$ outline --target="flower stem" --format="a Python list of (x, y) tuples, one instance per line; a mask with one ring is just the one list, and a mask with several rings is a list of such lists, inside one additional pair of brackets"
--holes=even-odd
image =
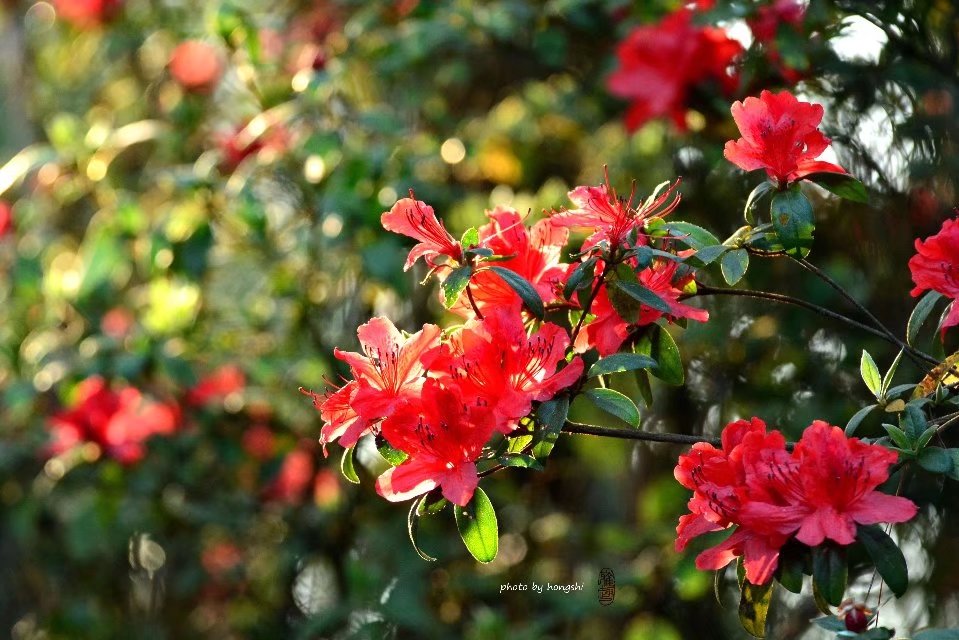
[(704, 442), (718, 446), (722, 446), (719, 438), (683, 434), (663, 433), (657, 433), (631, 429), (608, 427), (602, 427), (595, 425), (580, 423), (567, 420), (564, 425), (562, 431), (571, 434), (590, 435), (632, 440), (669, 443), (686, 445)]
[(478, 320), (483, 320), (484, 316), (479, 309), (473, 295), (470, 284), (467, 284), (466, 289), (468, 299)]

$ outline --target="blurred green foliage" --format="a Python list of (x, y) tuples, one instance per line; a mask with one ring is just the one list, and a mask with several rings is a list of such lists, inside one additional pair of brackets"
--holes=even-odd
[[(0, 199), (13, 204), (15, 232), (0, 241), (0, 621), (17, 638), (546, 637), (651, 639), (743, 637), (734, 612), (714, 602), (711, 575), (695, 570), (693, 553), (673, 553), (674, 528), (687, 496), (671, 479), (677, 448), (564, 435), (544, 473), (512, 470), (483, 483), (500, 515), (500, 553), (494, 564), (479, 567), (462, 548), (451, 517), (422, 519), (418, 543), (439, 562), (422, 562), (407, 540), (403, 507), (380, 501), (370, 485), (380, 462), (371, 447), (357, 451), (360, 486), (346, 484), (315, 444), (320, 420), (298, 386), (317, 389), (346, 371), (331, 358), (333, 347), (352, 348), (356, 326), (377, 313), (408, 329), (443, 316), (433, 292), (415, 285), (425, 273), (400, 271), (408, 246), (379, 228), (379, 214), (410, 189), (433, 206), (455, 234), (483, 221), (483, 210), (503, 202), (533, 212), (561, 207), (571, 186), (599, 183), (604, 164), (620, 186), (636, 179), (640, 192), (682, 175), (683, 205), (674, 217), (702, 224), (723, 238), (740, 226), (740, 207), (756, 181), (722, 161), (722, 143), (736, 136), (724, 95), (696, 94), (684, 134), (656, 120), (630, 136), (620, 122), (624, 105), (606, 94), (604, 78), (615, 65), (615, 46), (635, 25), (656, 21), (680, 3), (579, 0), (212, 1), (128, 0), (96, 24), (66, 20), (71, 4), (97, 8), (104, 2), (5, 2), (0, 17)], [(908, 270), (911, 239), (934, 231), (956, 200), (959, 21), (952, 2), (812, 1), (800, 31), (780, 27), (774, 42), (784, 61), (802, 73), (801, 93), (823, 103), (840, 162), (870, 186), (872, 199), (863, 206), (818, 194), (815, 260), (894, 328), (903, 328), (910, 309)], [(733, 417), (758, 415), (794, 436), (817, 417), (842, 425), (870, 397), (856, 375), (860, 348), (867, 347), (884, 370), (896, 354), (886, 345), (797, 310), (745, 300), (711, 299), (709, 323), (677, 332), (687, 368), (684, 387), (655, 386), (655, 405), (642, 416), (644, 429), (713, 434)], [(151, 439), (145, 460), (125, 467), (92, 446), (47, 460), (48, 419), (70, 403), (75, 384), (93, 374), (128, 383), (158, 398), (177, 399), (224, 363), (244, 369), (246, 386), (202, 407), (183, 402), (182, 428), (172, 437)], [(956, 501), (949, 491), (904, 540), (917, 580), (897, 614), (906, 626), (957, 624)], [(755, 261), (745, 280), (753, 288), (786, 291), (825, 306), (840, 304), (832, 290), (784, 261)], [(224, 65), (211, 93), (190, 92), (172, 76), (167, 66), (176, 45), (188, 38), (208, 43)], [(738, 98), (776, 85), (766, 46), (747, 50)], [(792, 600), (771, 621), (772, 638), (799, 637), (816, 611), (811, 602)], [(721, 2), (702, 19), (740, 30), (763, 2)], [(500, 593), (500, 584), (584, 583), (583, 593)], [(596, 579), (604, 566), (617, 572), (617, 600), (605, 609), (596, 599)], [(303, 451), (310, 469), (284, 475), (284, 464)], [(630, 375), (614, 376), (615, 387), (638, 397)], [(577, 403), (573, 416), (609, 420)], [(284, 493), (276, 483), (294, 476), (299, 483)], [(917, 477), (911, 490), (935, 491)], [(878, 416), (862, 427), (879, 433)], [(920, 373), (904, 362), (903, 378)]]

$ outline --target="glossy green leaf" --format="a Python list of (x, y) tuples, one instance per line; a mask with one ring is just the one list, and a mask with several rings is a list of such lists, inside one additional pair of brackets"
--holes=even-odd
[(725, 281), (731, 286), (737, 284), (743, 277), (748, 269), (749, 261), (749, 253), (744, 249), (737, 249), (726, 253), (722, 258), (721, 263), (721, 270)]
[(480, 239), (478, 229), (474, 227), (471, 227), (465, 231), (461, 238), (460, 244), (465, 248), (474, 247), (479, 244)]
[(455, 521), (461, 537), (466, 547), (476, 560), (482, 563), (489, 563), (496, 557), (498, 550), (498, 525), (495, 511), (488, 497), (481, 488), (476, 488), (472, 499), (464, 508), (454, 504)]
[(450, 272), (441, 285), (444, 296), (444, 306), (448, 309), (454, 305), (468, 285), (472, 275), (473, 269), (470, 265), (465, 265), (457, 268)]
[(832, 606), (839, 606), (843, 599), (847, 583), (848, 571), (844, 552), (829, 543), (813, 548), (813, 579), (815, 584), (824, 600)]
[(414, 500), (408, 513), (407, 524), (408, 535), (413, 547), (416, 552), (423, 560), (430, 561), (436, 561), (436, 558), (432, 557), (421, 550), (416, 541), (416, 535), (418, 527), (418, 520), (420, 516), (420, 508), (426, 498), (426, 494)]
[(575, 292), (592, 284), (595, 277), (595, 269), (597, 258), (591, 257), (577, 266), (570, 274), (564, 287), (564, 299), (571, 300)]
[(637, 370), (635, 373), (635, 377), (636, 383), (645, 405), (648, 408), (652, 406), (653, 402), (653, 396), (648, 373), (646, 370)]
[(753, 585), (747, 581), (742, 584), (740, 601), (738, 609), (739, 618), (744, 630), (755, 638), (765, 638), (767, 616), (773, 593), (775, 582), (771, 581), (764, 585)]
[(933, 291), (929, 291), (922, 296), (910, 315), (907, 325), (907, 344), (913, 345), (917, 337), (920, 330), (928, 318), (936, 304), (942, 296), (939, 292)]
[(524, 304), (535, 317), (542, 319), (545, 314), (545, 308), (542, 299), (539, 294), (531, 284), (524, 278), (518, 274), (504, 267), (496, 266), (488, 267), (503, 279), (520, 297)]
[(608, 388), (586, 389), (584, 395), (592, 401), (596, 406), (610, 414), (615, 416), (635, 427), (639, 427), (640, 416), (639, 412), (633, 401), (626, 396), (619, 392)]
[(588, 377), (593, 377), (632, 370), (647, 369), (656, 366), (657, 362), (647, 355), (628, 353), (616, 353), (599, 360), (591, 366), (588, 372)]
[(535, 444), (532, 451), (533, 455), (538, 459), (542, 460), (549, 456), (567, 419), (569, 408), (569, 398), (565, 394), (540, 404), (535, 415), (535, 422), (539, 428), (534, 438)]
[(691, 223), (680, 221), (670, 221), (663, 225), (670, 235), (683, 241), (687, 246), (698, 251), (704, 247), (722, 244), (714, 234), (697, 225)]
[(409, 457), (406, 453), (393, 447), (381, 434), (376, 434), (375, 439), (376, 447), (381, 456), (392, 466), (397, 466), (403, 463)]
[(543, 470), (543, 464), (534, 457), (529, 455), (518, 453), (513, 453), (497, 457), (497, 462), (507, 467), (511, 467), (524, 468), (536, 470)]
[(846, 424), (845, 429), (845, 433), (848, 437), (852, 437), (862, 422), (873, 410), (877, 408), (877, 405), (873, 404), (862, 408), (855, 413)]
[(340, 468), (343, 476), (350, 482), (358, 485), (360, 482), (359, 478), (355, 470), (354, 461), (354, 455), (355, 445), (344, 450), (341, 460)]
[(720, 245), (707, 246), (697, 251), (694, 255), (703, 265), (707, 265), (715, 261), (716, 259), (730, 251), (729, 247), (720, 244)]
[(879, 574), (897, 597), (901, 597), (908, 588), (908, 572), (905, 559), (901, 551), (892, 539), (877, 525), (858, 525), (857, 530), (857, 538), (862, 544), (872, 559)]
[(639, 340), (635, 348), (635, 352), (650, 356), (656, 361), (657, 365), (649, 370), (651, 374), (655, 376), (667, 384), (679, 386), (684, 383), (685, 375), (679, 349), (671, 335), (664, 328), (657, 326)]
[(773, 198), (770, 211), (772, 222), (778, 238), (787, 254), (805, 257), (811, 250), (815, 226), (812, 205), (797, 186), (789, 190), (777, 193)]
[(873, 358), (867, 351), (863, 350), (861, 358), (860, 367), (861, 376), (867, 387), (877, 399), (881, 398), (882, 380), (879, 370)]
[(892, 364), (883, 377), (881, 388), (881, 393), (882, 397), (887, 397), (887, 393), (903, 356), (905, 350), (900, 350), (897, 356), (894, 360)]
[(917, 632), (912, 636), (912, 640), (959, 640), (959, 628), (953, 628), (951, 629), (928, 629)]
[(868, 194), (864, 185), (858, 180), (849, 174), (830, 172), (820, 172), (807, 175), (805, 179), (811, 181), (843, 199), (861, 203), (868, 203)]
[(930, 473), (947, 475), (953, 472), (953, 457), (949, 450), (939, 447), (926, 447), (919, 452), (918, 462), (921, 467)]
[(775, 188), (775, 184), (768, 180), (759, 184), (752, 190), (747, 198), (744, 208), (744, 218), (750, 224), (755, 224), (755, 211), (763, 197), (770, 193), (774, 192)]
[(670, 310), (668, 303), (651, 290), (640, 283), (621, 280), (614, 280), (613, 285), (641, 304), (667, 314)]

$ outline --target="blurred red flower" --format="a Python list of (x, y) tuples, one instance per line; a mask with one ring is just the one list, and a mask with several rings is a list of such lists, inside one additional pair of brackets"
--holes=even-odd
[(754, 38), (761, 43), (768, 43), (775, 39), (780, 24), (786, 24), (795, 28), (801, 25), (805, 16), (806, 7), (802, 0), (772, 0), (756, 8), (755, 14), (747, 21)]
[(302, 501), (313, 478), (314, 469), (313, 454), (306, 448), (301, 446), (286, 454), (276, 476), (266, 487), (263, 494), (266, 500), (289, 504), (296, 504)]
[(213, 46), (205, 42), (197, 40), (189, 40), (179, 44), (172, 53), (169, 63), (170, 74), (174, 81), (187, 91), (199, 94), (209, 94), (215, 89), (221, 78), (223, 71), (223, 61), (220, 52)]
[(608, 79), (607, 86), (612, 95), (633, 101), (626, 115), (626, 125), (629, 130), (635, 130), (653, 118), (669, 117), (680, 130), (685, 130), (688, 93), (692, 89), (709, 80), (716, 81), (726, 94), (733, 92), (738, 84), (738, 75), (731, 66), (744, 49), (721, 28), (693, 24), (694, 11), (679, 9), (655, 24), (641, 26), (633, 30), (617, 47), (619, 66)]
[(13, 220), (13, 213), (11, 205), (4, 201), (0, 201), (0, 239), (1, 239), (8, 235), (13, 233), (14, 229)]
[(242, 445), (245, 451), (253, 458), (259, 460), (266, 460), (270, 458), (274, 455), (276, 447), (274, 433), (268, 426), (261, 424), (255, 424), (246, 430), (242, 437)]
[(123, 4), (123, 0), (54, 0), (54, 6), (57, 14), (62, 18), (76, 27), (82, 29), (86, 29), (98, 26), (114, 18)]
[(731, 111), (742, 137), (735, 141), (727, 141), (723, 154), (731, 162), (745, 171), (765, 169), (770, 178), (776, 179), (781, 187), (817, 172), (846, 173), (845, 169), (835, 164), (815, 159), (825, 151), (831, 141), (818, 128), (823, 116), (823, 107), (817, 104), (801, 101), (786, 90), (776, 94), (763, 90), (759, 98), (751, 97), (733, 103)]
[(290, 143), (290, 133), (282, 123), (268, 122), (262, 127), (257, 127), (258, 131), (252, 131), (250, 125), (251, 121), (245, 124), (237, 126), (228, 131), (222, 131), (214, 135), (214, 141), (220, 153), (220, 170), (225, 173), (232, 173), (248, 158), (262, 154), (280, 155), (286, 151)]
[(911, 291), (912, 296), (917, 297), (927, 290), (933, 290), (953, 300), (942, 323), (942, 332), (953, 326), (959, 325), (959, 305), (956, 301), (959, 297), (959, 215), (957, 218), (945, 221), (938, 233), (924, 240), (916, 239), (915, 244), (917, 254), (910, 259), (908, 264), (915, 286)]
[(59, 454), (82, 442), (95, 442), (110, 456), (125, 464), (137, 462), (145, 456), (145, 442), (154, 435), (170, 435), (176, 430), (179, 422), (179, 410), (177, 406), (148, 399), (137, 389), (126, 385), (112, 390), (101, 376), (93, 376), (80, 383), (75, 392), (75, 399), (72, 407), (53, 416), (48, 424), (53, 436), (48, 451), (53, 455)]
[(195, 406), (204, 405), (217, 401), (221, 401), (228, 396), (243, 390), (246, 382), (244, 372), (237, 365), (229, 364), (220, 367), (208, 376), (202, 379), (192, 388), (187, 392), (187, 402)]

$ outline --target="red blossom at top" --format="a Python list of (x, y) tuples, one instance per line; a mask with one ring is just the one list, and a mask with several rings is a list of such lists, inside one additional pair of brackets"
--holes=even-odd
[(463, 262), (463, 251), (461, 245), (449, 233), (441, 221), (437, 219), (433, 209), (424, 202), (415, 200), (411, 191), (411, 197), (402, 199), (396, 202), (390, 211), (382, 214), (381, 223), (386, 230), (405, 235), (419, 241), (410, 252), (404, 266), (404, 271), (409, 270), (418, 258), (423, 257), (431, 268), (439, 266), (435, 261), (436, 257), (444, 255), (456, 262)]
[(738, 83), (738, 76), (729, 69), (742, 51), (742, 46), (722, 29), (693, 24), (693, 11), (680, 9), (664, 18), (660, 23), (637, 27), (617, 47), (619, 66), (608, 79), (607, 85), (611, 94), (633, 101), (626, 115), (626, 127), (633, 131), (654, 118), (669, 117), (680, 130), (686, 130), (687, 97), (691, 89), (709, 80), (717, 81), (726, 93), (732, 92)]
[(409, 458), (397, 467), (390, 468), (377, 479), (376, 487), (379, 494), (391, 501), (403, 501), (440, 487), (445, 498), (458, 505), (465, 506), (471, 498), (478, 484), (476, 461), (493, 432), (495, 424), (489, 409), (462, 395), (457, 387), (443, 388), (436, 379), (429, 379), (423, 387), (422, 394), (409, 405), (383, 422), (382, 434), (392, 446), (408, 454)]
[(552, 323), (545, 323), (535, 332), (528, 336), (519, 314), (501, 310), (486, 315), (483, 320), (473, 320), (452, 337), (450, 354), (437, 364), (437, 368), (444, 368), (449, 371), (467, 397), (481, 399), (482, 403), (492, 409), (497, 428), (505, 433), (514, 429), (519, 419), (529, 414), (533, 401), (547, 400), (574, 383), (582, 374), (584, 366), (580, 358), (575, 358), (561, 370), (557, 371), (559, 364), (564, 361), (570, 340), (566, 330)]
[(753, 17), (747, 20), (749, 26), (754, 38), (761, 43), (769, 43), (775, 39), (780, 24), (786, 24), (795, 28), (801, 26), (805, 16), (806, 6), (802, 0), (773, 0), (758, 7)]
[(942, 331), (959, 324), (959, 303), (955, 302), (959, 297), (959, 217), (944, 222), (939, 232), (923, 241), (918, 239), (914, 242), (917, 254), (912, 257), (908, 263), (915, 287), (911, 291), (911, 295), (915, 297), (920, 295), (926, 290), (933, 290), (953, 300), (942, 323)]
[(786, 451), (784, 438), (777, 430), (767, 433), (763, 422), (755, 418), (750, 422), (740, 421), (729, 424), (723, 432), (721, 450), (706, 443), (695, 444), (689, 453), (681, 456), (674, 473), (679, 483), (695, 492), (688, 504), (691, 513), (681, 517), (677, 531), (676, 550), (683, 550), (691, 538), (737, 525), (737, 530), (725, 541), (699, 555), (696, 564), (701, 569), (718, 569), (742, 555), (748, 581), (756, 585), (769, 582), (778, 564), (779, 549), (791, 538), (812, 547), (829, 540), (844, 546), (855, 542), (856, 524), (897, 523), (912, 519), (917, 507), (907, 499), (878, 492), (876, 488), (888, 478), (889, 468), (897, 459), (897, 454), (879, 445), (866, 444), (855, 438), (847, 438), (841, 429), (818, 420), (808, 427), (791, 454)]
[(583, 244), (583, 251), (605, 240), (611, 248), (619, 248), (627, 244), (633, 231), (636, 235), (636, 244), (645, 244), (644, 228), (647, 220), (656, 217), (665, 217), (678, 206), (682, 196), (675, 191), (679, 185), (679, 180), (665, 188), (659, 188), (644, 202), (636, 207), (632, 204), (635, 192), (625, 199), (620, 198), (611, 185), (607, 172), (605, 184), (595, 186), (579, 186), (569, 192), (568, 196), (576, 208), (553, 212), (549, 219), (556, 226), (586, 229), (594, 231)]
[(818, 128), (823, 116), (823, 107), (817, 104), (801, 101), (787, 91), (776, 94), (763, 90), (758, 98), (750, 97), (732, 104), (731, 113), (743, 137), (735, 141), (727, 141), (723, 154), (731, 162), (745, 171), (765, 169), (770, 178), (776, 179), (781, 187), (817, 172), (847, 173), (844, 168), (832, 163), (816, 160), (830, 144), (830, 140)]
[[(512, 270), (533, 285), (545, 303), (550, 303), (559, 297), (557, 292), (566, 276), (568, 265), (560, 262), (562, 250), (568, 239), (568, 230), (553, 224), (551, 219), (539, 220), (530, 229), (525, 226), (522, 216), (512, 208), (499, 207), (486, 214), (491, 221), (478, 229), (481, 246), (488, 248), (500, 256), (513, 256), (509, 259), (498, 262), (497, 266)], [(523, 305), (521, 298), (499, 275), (490, 270), (480, 269), (473, 274), (470, 286), (474, 302), (479, 309), (509, 309), (519, 313)], [(465, 292), (450, 310), (469, 319), (475, 312)]]
[(135, 388), (127, 386), (112, 390), (103, 378), (95, 376), (86, 379), (77, 386), (74, 403), (70, 408), (54, 415), (49, 422), (53, 440), (49, 447), (50, 454), (57, 455), (83, 442), (95, 442), (110, 456), (125, 464), (137, 462), (145, 455), (145, 441), (153, 435), (171, 435), (176, 430), (179, 420), (179, 409), (174, 405), (161, 403), (148, 399)]

